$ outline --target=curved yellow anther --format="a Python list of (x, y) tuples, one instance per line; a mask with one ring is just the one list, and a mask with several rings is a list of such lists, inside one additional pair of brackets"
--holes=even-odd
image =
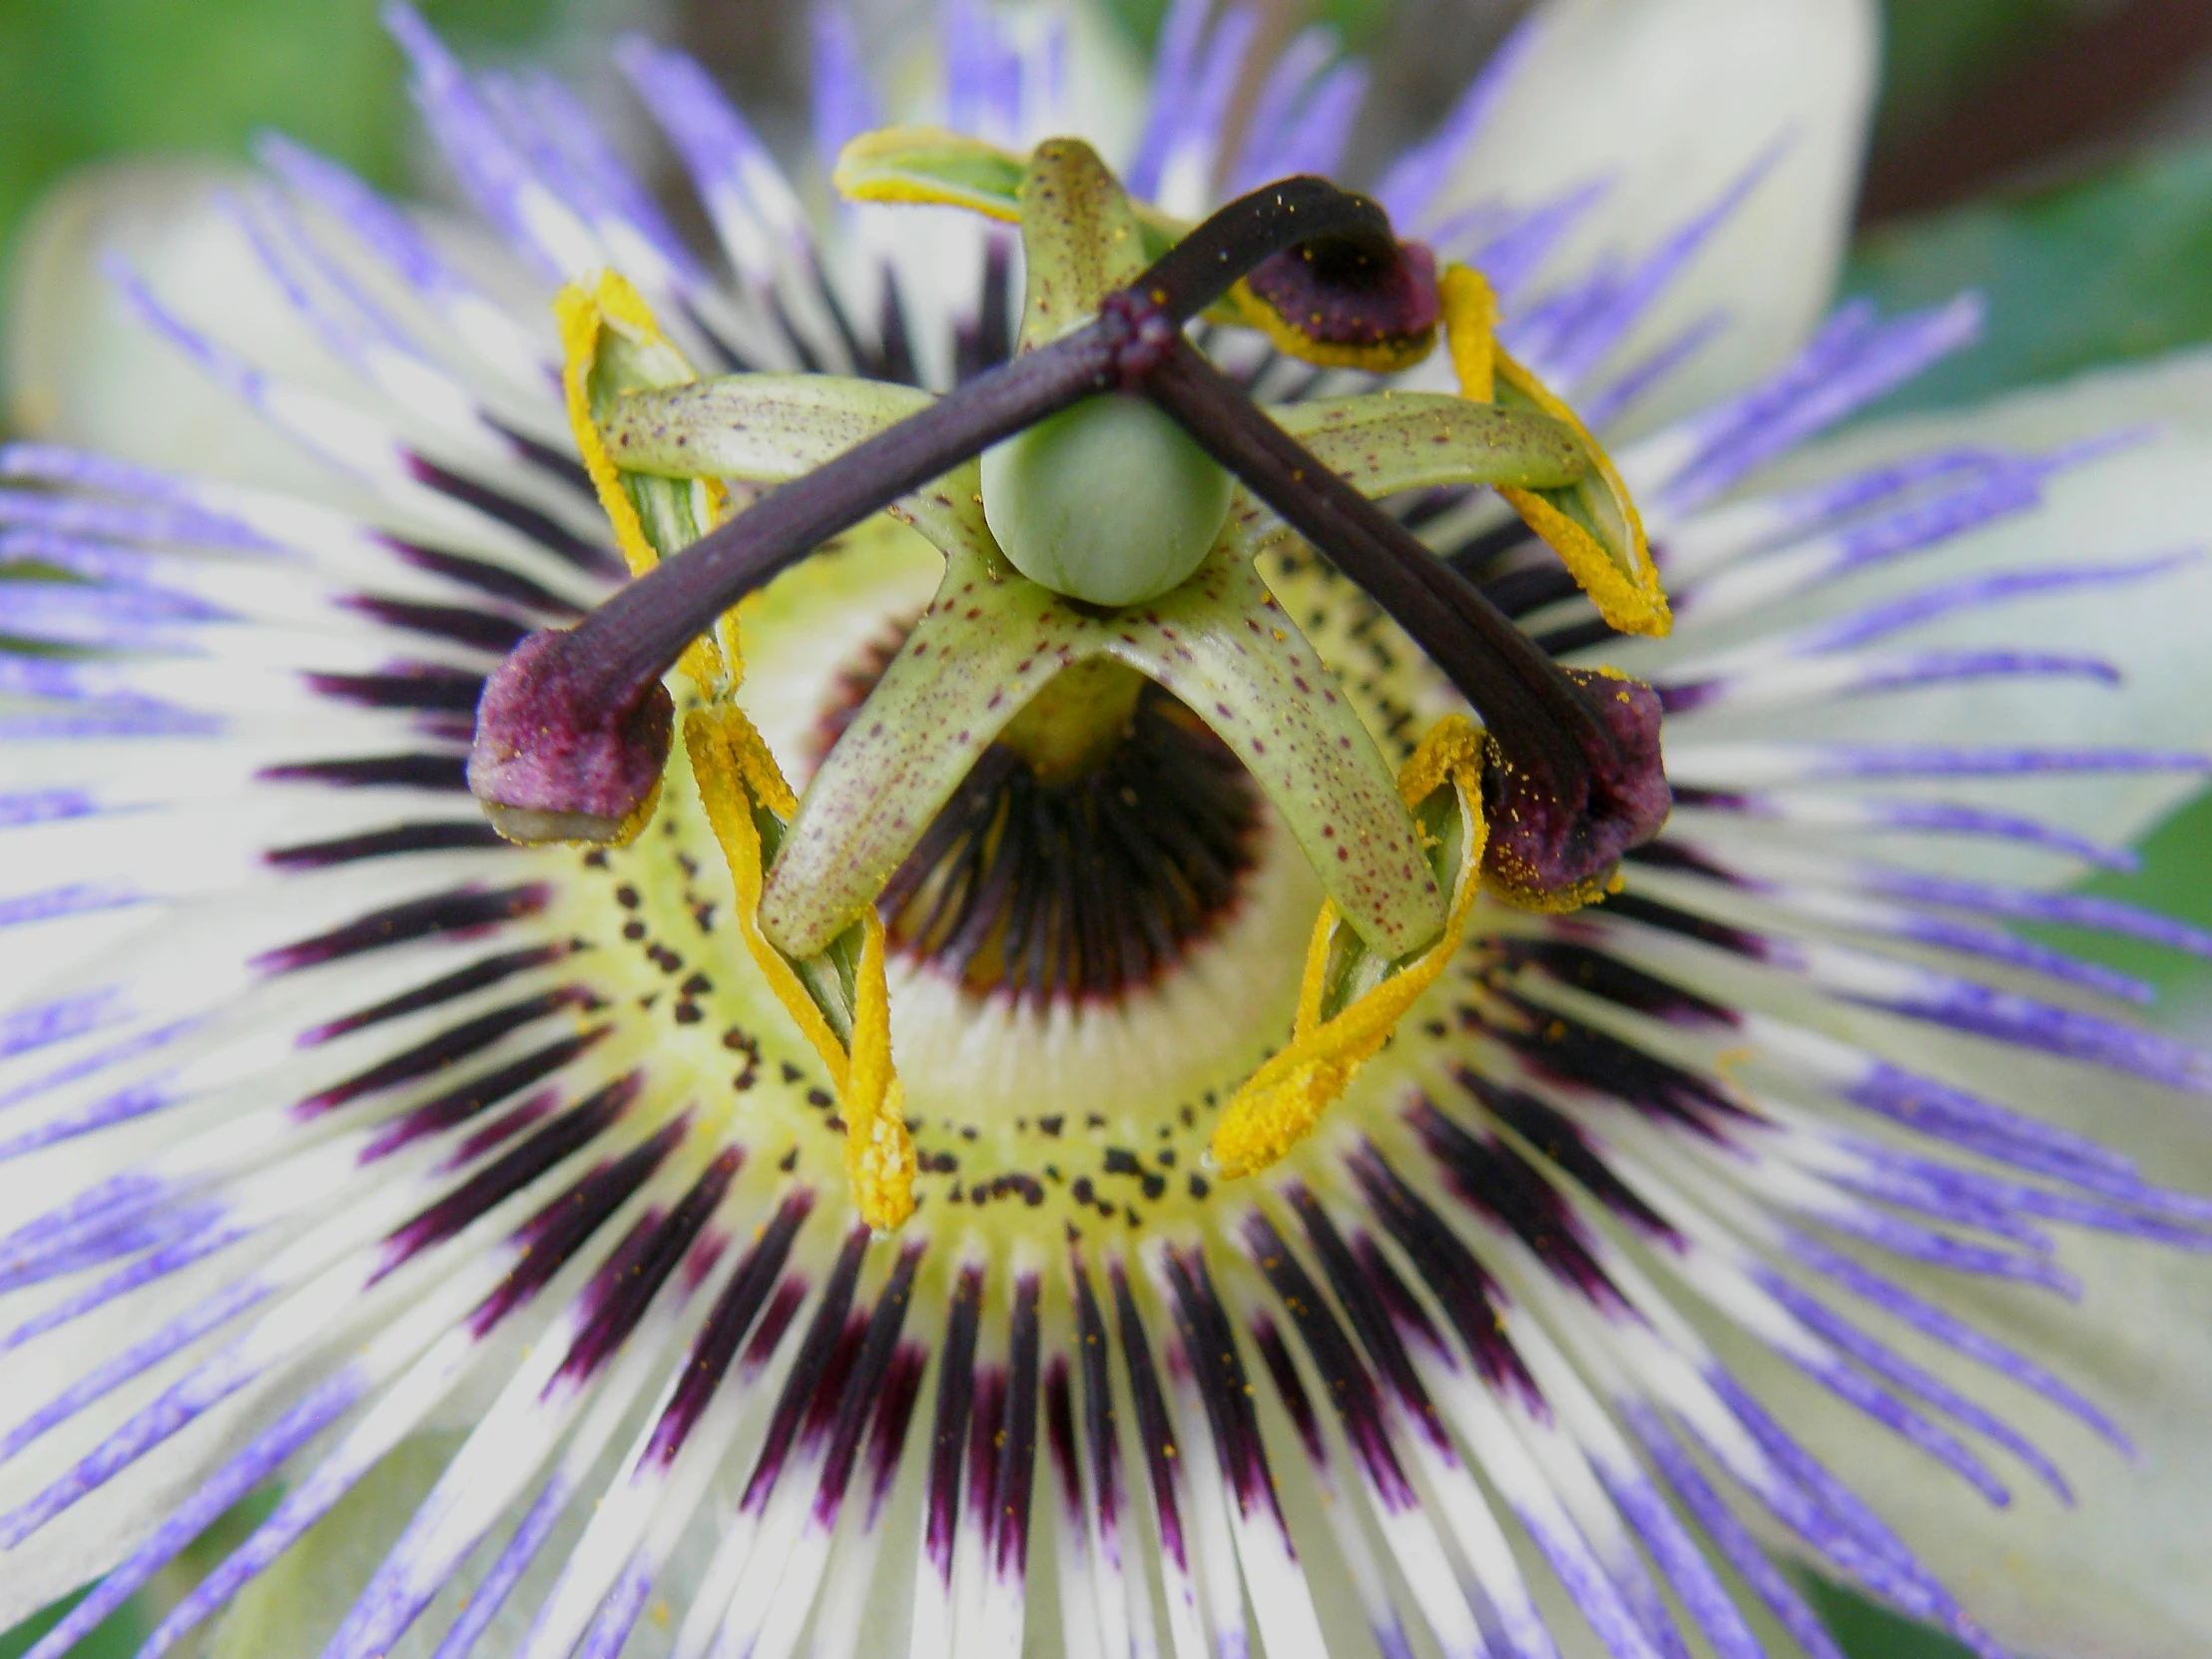
[[(765, 864), (760, 813), (782, 828), (797, 814), (797, 799), (758, 730), (727, 697), (742, 672), (734, 627), (725, 621), (729, 663), (713, 638), (701, 637), (688, 646), (679, 664), (708, 706), (686, 715), (685, 742), (704, 811), (733, 877), (740, 935), (771, 990), (823, 1061), (839, 1099), (846, 1126), (845, 1163), (857, 1208), (870, 1227), (887, 1231), (912, 1213), (915, 1155), (902, 1115), (903, 1096), (890, 1059), (883, 929), (873, 910), (867, 911), (853, 999), (849, 1048), (837, 1034), (790, 959), (768, 941), (757, 921)], [(660, 557), (592, 416), (591, 379), (607, 330), (654, 351), (667, 383), (680, 384), (695, 377), (636, 290), (619, 274), (604, 272), (589, 289), (571, 283), (554, 300), (564, 351), (563, 382), (570, 423), (582, 458), (632, 575), (652, 569)], [(697, 522), (713, 523), (727, 511), (727, 497), (718, 482), (702, 480)]]
[(1323, 1003), (1339, 913), (1325, 903), (1311, 940), (1292, 1041), (1241, 1086), (1227, 1106), (1211, 1142), (1214, 1159), (1225, 1176), (1249, 1175), (1273, 1165), (1310, 1133), (1328, 1107), (1342, 1095), (1361, 1066), (1377, 1052), (1420, 995), (1438, 978), (1457, 950), (1478, 886), (1487, 832), (1479, 799), (1486, 739), (1464, 719), (1453, 715), (1438, 723), (1401, 770), (1398, 781), (1402, 800), (1413, 809), (1444, 787), (1454, 792), (1463, 830), (1445, 929), (1425, 950), (1333, 1016), (1323, 1019)]
[(763, 841), (757, 812), (787, 824), (796, 811), (796, 798), (760, 734), (742, 710), (726, 703), (687, 715), (684, 738), (706, 816), (730, 869), (736, 893), (736, 915), (745, 945), (775, 995), (821, 1058), (839, 1099), (846, 1126), (845, 1162), (856, 1206), (869, 1227), (885, 1232), (900, 1225), (912, 1212), (915, 1156), (904, 1120), (902, 1090), (890, 1064), (884, 930), (871, 908), (865, 915), (862, 950), (855, 985), (850, 1047), (840, 1040), (790, 960), (767, 939), (757, 920), (764, 873)]
[(903, 1113), (903, 1088), (893, 1069), (890, 1057), (884, 928), (872, 907), (865, 912), (862, 951), (857, 973), (850, 1065), (839, 1098), (847, 1126), (844, 1153), (848, 1181), (860, 1216), (876, 1231), (890, 1231), (912, 1214), (916, 1156)]
[(1498, 491), (1540, 538), (1552, 547), (1608, 625), (1621, 632), (1664, 638), (1671, 628), (1671, 616), (1636, 505), (1609, 457), (1565, 403), (1495, 342), (1498, 306), (1487, 280), (1466, 266), (1449, 266), (1439, 282), (1439, 300), (1460, 395), (1473, 402), (1498, 402), (1500, 388), (1570, 428), (1590, 455), (1600, 490), (1591, 510), (1618, 516), (1611, 533), (1621, 545), (1615, 551), (1546, 496), (1525, 489), (1501, 486)]
[[(565, 285), (553, 300), (564, 356), (562, 375), (567, 417), (583, 463), (614, 532), (618, 548), (633, 578), (653, 568), (659, 558), (592, 415), (590, 384), (605, 330), (613, 328), (635, 342), (657, 346), (680, 364), (682, 356), (662, 332), (649, 306), (624, 277), (611, 271), (602, 271), (589, 290), (576, 283)], [(703, 694), (736, 677), (735, 665), (726, 666), (715, 640), (704, 635), (686, 647), (679, 665)], [(726, 491), (710, 480), (706, 486), (711, 518), (719, 518), (726, 507)]]
[(1463, 265), (1448, 265), (1439, 281), (1439, 301), (1452, 364), (1461, 398), (1483, 403), (1493, 402), (1496, 353), (1495, 330), (1500, 314), (1494, 291), (1483, 275)]
[(859, 134), (844, 144), (832, 169), (831, 186), (842, 199), (854, 202), (952, 206), (1011, 224), (1019, 221), (1019, 186), (1025, 159), (985, 140), (930, 127), (889, 127)]

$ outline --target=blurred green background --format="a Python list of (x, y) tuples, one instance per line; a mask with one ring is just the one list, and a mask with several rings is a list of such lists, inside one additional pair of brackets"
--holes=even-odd
[[(397, 54), (381, 32), (374, 0), (0, 0), (0, 246), (10, 237), (33, 198), (60, 173), (86, 161), (147, 150), (240, 156), (254, 131), (272, 125), (353, 164), (380, 183), (402, 183), (408, 132)], [(462, 44), (482, 49), (526, 43), (556, 19), (554, 0), (427, 0), (419, 9)]]
[[(2071, 30), (2129, 8), (2092, 0), (1892, 0), (1869, 211), (1846, 283), (1891, 305), (1917, 304), (1978, 286), (1991, 301), (1988, 341), (1908, 387), (1898, 406), (1940, 406), (2112, 360), (2150, 355), (2212, 335), (2212, 50), (2191, 69), (2147, 50), (2099, 117), (2037, 140), (2031, 131), (1978, 177), (1932, 178), (2036, 70), (2072, 48)], [(0, 0), (0, 282), (25, 216), (42, 191), (72, 166), (146, 150), (242, 158), (255, 131), (276, 126), (394, 189), (417, 185), (421, 167), (394, 52), (379, 29), (372, 0)], [(569, 54), (619, 22), (682, 37), (742, 83), (748, 98), (796, 99), (802, 7), (777, 0), (420, 0), (422, 11), (467, 55)], [(1376, 59), (1398, 107), (1419, 115), (1471, 66), (1435, 48), (1441, 38), (1478, 54), (1515, 8), (1505, 0), (1314, 0), (1307, 7)], [(2212, 804), (2200, 801), (2152, 837), (2138, 875), (2100, 878), (2095, 886), (2212, 926)], [(1965, 1650), (1840, 1590), (1816, 1583), (1813, 1591), (1852, 1659), (1936, 1659)], [(133, 1653), (167, 1600), (242, 1536), (266, 1498), (221, 1522), (190, 1556), (75, 1651), (85, 1659)], [(2184, 968), (2150, 948), (2111, 947), (2107, 957), (2166, 986), (2168, 1021), (2212, 1033), (2212, 970)], [(1131, 36), (1148, 42), (1166, 0), (1112, 0)], [(0, 1659), (15, 1659), (59, 1611), (0, 1637)], [(2130, 0), (2141, 14), (2181, 10)]]

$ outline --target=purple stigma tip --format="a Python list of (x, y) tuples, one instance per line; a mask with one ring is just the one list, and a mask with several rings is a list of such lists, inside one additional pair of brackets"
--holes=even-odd
[(1362, 244), (1348, 240), (1316, 242), (1279, 253), (1254, 268), (1245, 278), (1248, 289), (1289, 326), (1321, 348), (1358, 352), (1398, 350), (1431, 339), (1441, 316), (1434, 258), (1428, 247), (1416, 242), (1397, 243), (1394, 258), (1383, 258)]
[(612, 709), (589, 699), (587, 678), (572, 660), (574, 635), (558, 629), (531, 634), (489, 677), (477, 713), (476, 732), (467, 772), (470, 789), (504, 833), (518, 840), (611, 839), (653, 796), (667, 763), (673, 734), (673, 699), (660, 681), (650, 681), (628, 705)]
[(1662, 764), (1660, 734), (1662, 708), (1658, 693), (1638, 682), (1569, 669), (1568, 676), (1579, 683), (1615, 747), (1612, 756), (1592, 756), (1580, 799), (1558, 794), (1546, 782), (1498, 758), (1486, 772), (1483, 794), (1491, 831), (1484, 866), (1517, 891), (1558, 894), (1606, 876), (1624, 853), (1656, 836), (1671, 811), (1672, 795)]

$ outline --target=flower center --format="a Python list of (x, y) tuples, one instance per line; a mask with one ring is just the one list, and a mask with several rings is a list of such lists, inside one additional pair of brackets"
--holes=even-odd
[[(877, 902), (894, 950), (980, 999), (1003, 993), (1015, 1006), (1041, 1009), (1056, 1000), (1111, 1004), (1161, 983), (1230, 916), (1260, 852), (1263, 804), (1256, 786), (1229, 748), (1169, 692), (1103, 658), (1063, 671), (983, 755), (889, 882)], [(871, 647), (835, 680), (834, 700), (820, 724), (824, 753), (843, 731), (902, 643), (894, 637)]]
[[(913, 1197), (923, 1224), (964, 1219), (996, 1236), (1055, 1246), (1069, 1228), (1122, 1230), (1190, 1217), (1220, 1190), (1205, 1158), (1208, 1141), (1235, 1086), (1280, 1042), (1296, 996), (1299, 952), (1319, 896), (1310, 871), (1237, 762), (1176, 700), (1146, 684), (1119, 738), (1083, 772), (1049, 781), (1011, 743), (996, 746), (899, 876), (881, 908), (891, 924), (894, 1040), (915, 1161)], [(628, 845), (587, 850), (553, 924), (586, 947), (592, 995), (574, 1041), (633, 1045), (669, 1083), (665, 1106), (727, 1113), (760, 1159), (839, 1185), (848, 1106), (740, 953), (731, 883), (681, 750), (653, 826)], [(889, 652), (862, 651), (831, 696), (819, 736), (830, 740)], [(996, 837), (976, 835), (976, 818), (1002, 819)], [(1007, 891), (985, 891), (971, 879), (976, 868)]]

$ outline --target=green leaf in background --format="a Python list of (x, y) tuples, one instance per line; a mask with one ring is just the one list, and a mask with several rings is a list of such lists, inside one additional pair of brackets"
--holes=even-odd
[(1875, 123), (1876, 148), (1887, 148), (1926, 128), (1987, 77), (2046, 43), (2062, 25), (2084, 10), (2080, 0), (1888, 0), (1885, 10), (1881, 100)]
[[(76, 164), (139, 151), (243, 157), (253, 132), (273, 125), (384, 184), (398, 180), (407, 120), (399, 56), (383, 34), (373, 0), (0, 0), (0, 271), (24, 212), (43, 190)], [(421, 9), (460, 43), (515, 40), (543, 28), (552, 0), (431, 0)]]
[(1970, 1650), (1950, 1636), (1882, 1607), (1855, 1592), (1807, 1572), (1799, 1579), (1815, 1609), (1851, 1659), (1971, 1659)]
[[(2136, 905), (2212, 931), (2212, 882), (2205, 877), (2212, 864), (2212, 793), (2180, 809), (2139, 845), (2142, 866), (2135, 872), (2101, 872), (2081, 882), (2076, 891)], [(2212, 1035), (2212, 964), (2161, 946), (2108, 934), (2060, 927), (2024, 926), (2019, 930), (2039, 941), (2147, 980), (2158, 989), (2160, 1001), (2147, 1015), (2154, 1022), (2201, 1040)]]
[[(139, 1599), (126, 1603), (71, 1650), (71, 1659), (121, 1659), (136, 1652), (153, 1628)], [(80, 1591), (16, 1628), (0, 1634), (0, 1659), (19, 1659), (87, 1593)]]
[(209, 1659), (276, 1659), (279, 1655), (320, 1653), (451, 1457), (462, 1436), (456, 1432), (425, 1432), (405, 1438), (217, 1618), (206, 1650)]
[[(70, 1650), (70, 1659), (125, 1659), (137, 1653), (164, 1611), (243, 1542), (274, 1508), (279, 1494), (274, 1485), (251, 1495), (216, 1520), (141, 1592), (129, 1600)], [(85, 1595), (81, 1590), (10, 1631), (0, 1632), (0, 1659), (18, 1659)]]
[(1366, 52), (1378, 44), (1394, 11), (1393, 0), (1325, 0), (1315, 7), (1317, 20), (1336, 31), (1346, 51), (1354, 53)]
[(1980, 290), (1989, 303), (1985, 340), (1922, 376), (1880, 407), (1881, 414), (1969, 402), (2009, 387), (2065, 376), (2103, 363), (2151, 356), (2212, 337), (2212, 144), (2147, 154), (2088, 179), (2029, 195), (1972, 205), (1874, 233), (1861, 243), (1847, 276), (1848, 289), (1894, 309), (1938, 302), (1968, 287)]

